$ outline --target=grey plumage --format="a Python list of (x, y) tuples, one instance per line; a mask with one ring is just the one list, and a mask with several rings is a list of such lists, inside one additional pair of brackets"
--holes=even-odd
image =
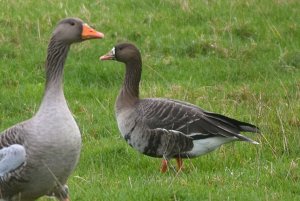
[[(77, 42), (83, 41), (83, 36), (84, 24), (80, 19), (72, 18), (68, 18), (59, 22), (53, 34), (48, 46), (48, 52), (46, 62), (46, 83), (44, 96), (41, 104), (36, 114), (30, 119), (20, 123), (2, 132), (0, 136), (0, 200), (19, 201), (32, 201), (44, 195), (52, 195), (61, 200), (68, 201), (68, 192), (66, 184), (67, 179), (74, 169), (78, 161), (81, 147), (81, 137), (79, 129), (69, 109), (64, 96), (62, 80), (63, 80), (63, 68), (71, 44)], [(101, 38), (103, 34), (99, 33), (88, 27), (88, 29), (95, 32), (94, 38)], [(93, 39), (93, 36), (88, 37)]]
[(139, 99), (139, 84), (141, 76), (142, 66), (142, 59), (139, 51), (133, 44), (123, 43), (115, 46), (112, 51), (107, 54), (99, 58), (102, 60), (109, 60), (113, 59), (125, 63), (126, 71), (124, 81), (120, 92), (117, 98), (115, 108), (118, 125), (121, 133), (129, 144), (143, 154), (155, 157), (162, 157), (166, 159), (177, 158), (180, 163), (181, 158), (194, 157), (210, 152), (225, 143), (236, 140), (246, 141), (255, 144), (259, 143), (247, 137), (240, 134), (240, 132), (259, 132), (259, 129), (254, 125), (236, 120), (222, 115), (206, 111), (192, 104), (177, 100), (158, 98)]

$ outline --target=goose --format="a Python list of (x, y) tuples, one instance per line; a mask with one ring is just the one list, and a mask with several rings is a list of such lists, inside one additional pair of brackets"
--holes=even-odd
[(58, 200), (65, 201), (69, 201), (68, 188), (66, 184), (68, 178), (73, 171), (79, 159), (81, 147), (81, 136), (80, 131), (68, 107), (63, 90), (63, 70), (65, 61), (71, 44), (90, 39), (104, 38), (103, 33), (95, 31), (80, 19), (76, 18), (67, 18), (60, 21), (53, 32), (48, 47), (45, 69), (46, 71), (46, 79), (44, 95), (40, 106), (35, 115), (31, 118), (15, 125), (1, 132), (0, 139), (0, 201), (32, 201), (44, 195), (55, 196)]
[(100, 60), (114, 60), (124, 63), (126, 68), (124, 81), (115, 104), (115, 111), (118, 127), (121, 134), (128, 144), (141, 153), (153, 157), (163, 158), (161, 168), (161, 172), (166, 172), (168, 168), (168, 161), (173, 158), (176, 158), (177, 169), (181, 170), (183, 166), (183, 158), (193, 158), (211, 152), (223, 144), (236, 140), (249, 142), (255, 144), (259, 143), (245, 136), (240, 134), (240, 132), (249, 132), (260, 133), (259, 128), (254, 125), (236, 120), (222, 115), (204, 110), (195, 105), (182, 101), (163, 98), (153, 98), (139, 99), (139, 85), (141, 77), (142, 67), (142, 60), (140, 52), (134, 44), (128, 43), (121, 43), (113, 47), (111, 51), (100, 57)]

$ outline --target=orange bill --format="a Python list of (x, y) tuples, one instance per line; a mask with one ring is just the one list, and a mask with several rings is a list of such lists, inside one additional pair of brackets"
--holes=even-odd
[(83, 24), (83, 28), (81, 36), (83, 40), (89, 39), (104, 38), (104, 34), (100, 32), (98, 32), (92, 28), (87, 25), (88, 24)]

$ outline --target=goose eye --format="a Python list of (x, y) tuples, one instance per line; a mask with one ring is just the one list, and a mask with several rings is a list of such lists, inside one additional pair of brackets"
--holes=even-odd
[(70, 22), (70, 25), (73, 26), (76, 24), (74, 22)]

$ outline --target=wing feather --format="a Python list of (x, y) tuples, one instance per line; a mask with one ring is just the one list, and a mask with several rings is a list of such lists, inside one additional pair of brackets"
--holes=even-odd
[(15, 170), (23, 164), (26, 160), (26, 153), (25, 148), (21, 145), (17, 144), (14, 144), (7, 147), (2, 148), (0, 151), (0, 177), (4, 176), (6, 174)]
[(143, 114), (141, 115), (143, 124), (147, 125), (150, 129), (158, 129), (175, 130), (180, 132), (186, 135), (191, 135), (195, 133), (199, 135), (208, 136), (212, 136), (235, 137), (241, 140), (253, 142), (256, 142), (240, 134), (240, 132), (244, 131), (249, 132), (258, 132), (259, 130), (256, 126), (227, 117), (219, 114), (208, 112), (194, 105), (184, 102), (175, 100), (167, 99), (159, 99), (144, 99), (140, 101), (138, 108), (138, 112)]
[(4, 131), (0, 134), (0, 177), (10, 172), (15, 170), (23, 164), (25, 163), (26, 157), (26, 152), (24, 146), (23, 147), (24, 141), (24, 131), (23, 126), (22, 124), (18, 124)]

